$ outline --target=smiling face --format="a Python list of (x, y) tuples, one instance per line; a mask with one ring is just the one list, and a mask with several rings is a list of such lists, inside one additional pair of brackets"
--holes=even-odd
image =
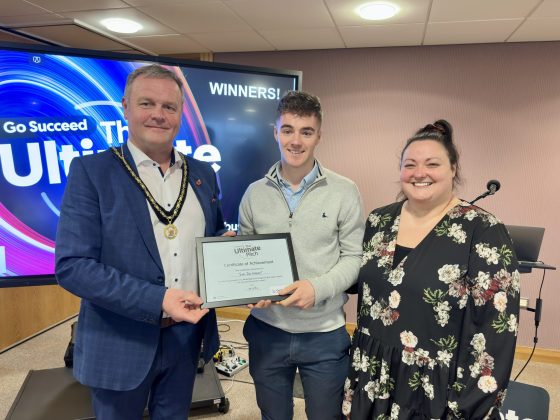
[(438, 142), (433, 140), (419, 140), (411, 143), (404, 152), (402, 157), (400, 177), (402, 191), (409, 201), (414, 204), (422, 204), (427, 203), (435, 206), (449, 201), (453, 196), (453, 178), (455, 175), (456, 169), (450, 162), (447, 152), (444, 146)]
[(297, 170), (307, 174), (313, 168), (314, 162), (314, 151), (321, 138), (320, 124), (316, 115), (302, 116), (291, 113), (283, 113), (277, 121), (274, 130), (274, 135), (279, 145), (281, 157), (282, 168), (288, 170)]
[(180, 127), (182, 102), (182, 92), (175, 81), (167, 78), (158, 78), (139, 76), (131, 85), (129, 95), (122, 100), (125, 118), (128, 122), (129, 140), (151, 158), (157, 161), (154, 157), (165, 153), (169, 154), (176, 135)]

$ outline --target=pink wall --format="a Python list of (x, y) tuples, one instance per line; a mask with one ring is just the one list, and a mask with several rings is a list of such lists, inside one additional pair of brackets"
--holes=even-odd
[[(478, 203), (508, 224), (543, 226), (546, 230), (540, 257), (546, 263), (560, 266), (560, 148), (557, 144), (560, 131), (560, 42), (356, 49), (223, 54), (215, 54), (215, 61), (303, 71), (303, 88), (321, 97), (325, 113), (322, 141), (316, 154), (324, 165), (355, 180), (362, 194), (366, 211), (393, 201), (398, 191), (398, 156), (406, 138), (426, 123), (442, 118), (449, 120), (454, 126), (465, 182), (458, 192), (460, 197), (471, 200), (484, 190), (488, 179), (499, 179), (503, 186), (497, 194)], [(560, 272), (549, 271), (543, 285), (543, 310), (538, 347), (560, 350)], [(542, 272), (522, 275), (522, 296), (530, 298), (532, 307), (538, 294)], [(519, 345), (531, 346), (534, 331), (533, 314), (522, 310), (519, 338)], [(347, 306), (348, 321), (355, 322), (355, 298)], [(272, 132), (270, 138), (262, 141), (273, 141)]]

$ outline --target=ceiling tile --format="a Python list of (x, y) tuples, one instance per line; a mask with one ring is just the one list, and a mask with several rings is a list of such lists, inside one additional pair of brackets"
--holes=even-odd
[(101, 9), (124, 8), (130, 6), (121, 0), (29, 0), (29, 2), (36, 5), (53, 12), (74, 11), (97, 10)]
[(290, 30), (296, 28), (302, 29), (324, 27), (333, 27), (334, 23), (329, 13), (322, 0), (284, 0), (280, 1), (276, 0), (227, 0), (223, 2), (239, 15), (243, 17), (243, 20), (253, 28), (259, 30)]
[(505, 19), (523, 18), (527, 16), (541, 0), (437, 0), (433, 0), (429, 22), (446, 22), (484, 20)]
[(136, 45), (161, 55), (181, 53), (193, 53), (208, 52), (209, 50), (193, 40), (183, 35), (176, 34), (174, 35), (166, 35), (142, 37), (130, 37), (125, 39)]
[(368, 0), (326, 0), (326, 3), (337, 25), (352, 26), (383, 24), (410, 23), (420, 23), (425, 22), (429, 10), (430, 0), (391, 0), (391, 3), (397, 5), (400, 9), (399, 13), (392, 18), (381, 21), (374, 21), (361, 19), (355, 11), (360, 5), (366, 3)]
[(532, 18), (525, 21), (513, 35), (507, 40), (510, 42), (541, 41), (560, 40), (560, 18), (536, 18)]
[[(124, 18), (139, 22), (143, 27), (140, 31), (135, 34), (136, 36), (159, 35), (166, 35), (176, 33), (172, 29), (162, 24), (156, 20), (133, 8), (122, 8), (120, 9), (98, 10), (90, 11), (65, 12), (64, 15), (73, 18), (78, 19), (92, 26), (100, 29), (100, 30), (109, 32), (100, 22), (104, 19), (112, 17)], [(123, 35), (111, 32), (115, 36), (119, 37)]]
[(274, 50), (274, 47), (254, 31), (239, 31), (237, 32), (215, 33), (208, 33), (190, 34), (189, 36), (212, 51), (215, 52), (231, 52), (254, 51), (269, 51)]
[(44, 45), (44, 43), (30, 39), (27, 38), (22, 35), (22, 36), (17, 35), (12, 33), (1, 30), (0, 31), (0, 42), (25, 43), (23, 44), (35, 44)]
[(21, 0), (8, 0), (10, 1), (3, 0), (0, 10), (0, 20), (1, 22), (3, 17), (11, 16), (39, 14), (47, 12), (47, 11), (28, 2)]
[(339, 28), (344, 41), (348, 48), (371, 47), (402, 46), (419, 45), (421, 44), (424, 28), (424, 24), (418, 23), (416, 24), (375, 25), (365, 26), (344, 26)]
[(43, 14), (29, 15), (22, 15), (6, 17), (2, 16), (0, 19), (1, 24), (8, 26), (24, 24), (44, 23), (48, 23), (66, 20), (68, 19), (58, 14), (52, 13), (41, 13)]
[(560, 18), (560, 1), (556, 0), (544, 0), (539, 6), (531, 15), (530, 18)]
[(467, 22), (447, 22), (429, 23), (426, 30), (426, 35), (424, 41), (424, 45), (465, 44), (472, 43), (481, 43), (504, 42), (521, 23), (524, 19), (511, 19), (509, 20), (471, 21)]
[[(208, 0), (157, 0), (157, 4), (160, 5), (185, 4), (192, 3), (200, 3), (210, 1)], [(153, 6), (156, 0), (123, 0), (127, 3), (132, 6)]]
[(241, 31), (250, 29), (245, 23), (220, 1), (209, 0), (202, 2), (194, 2), (183, 4), (174, 4), (145, 6), (139, 7), (140, 10), (158, 20), (165, 23), (179, 33), (186, 34), (206, 32), (218, 32)]
[(105, 50), (122, 49), (123, 45), (109, 38), (103, 36), (91, 31), (72, 24), (64, 25), (42, 27), (34, 27), (27, 29), (23, 28), (19, 29), (23, 32), (28, 32), (35, 36), (55, 43), (62, 46), (66, 46), (76, 48), (81, 48), (97, 50)]
[(339, 33), (335, 28), (313, 28), (309, 29), (293, 29), (289, 31), (277, 30), (267, 30), (259, 31), (261, 35), (279, 50), (298, 50), (317, 49), (344, 48), (345, 46)]

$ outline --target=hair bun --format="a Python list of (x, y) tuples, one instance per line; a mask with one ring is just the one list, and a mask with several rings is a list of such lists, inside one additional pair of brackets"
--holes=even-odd
[(449, 143), (452, 143), (452, 134), (453, 130), (451, 125), (448, 121), (442, 119), (435, 121), (433, 124), (434, 128), (440, 132), (443, 136), (445, 141)]

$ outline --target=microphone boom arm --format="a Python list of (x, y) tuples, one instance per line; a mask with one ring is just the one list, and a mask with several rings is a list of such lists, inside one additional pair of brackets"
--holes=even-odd
[(477, 201), (488, 196), (488, 195), (492, 195), (494, 194), (490, 191), (487, 191), (481, 194), (477, 197), (468, 203), (473, 204)]
[(468, 203), (473, 204), (477, 201), (490, 195), (494, 194), (500, 189), (501, 185), (499, 181), (497, 180), (490, 180), (487, 184), (487, 191), (486, 191), (477, 197), (473, 200)]

